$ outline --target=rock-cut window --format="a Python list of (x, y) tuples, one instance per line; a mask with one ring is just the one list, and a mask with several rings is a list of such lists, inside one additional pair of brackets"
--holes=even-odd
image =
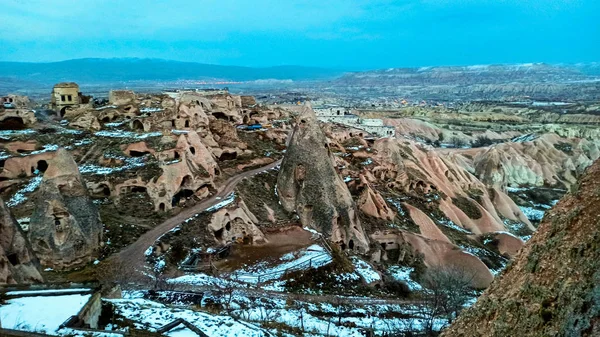
[(66, 99), (65, 95), (61, 95), (61, 101), (63, 101), (63, 103)]

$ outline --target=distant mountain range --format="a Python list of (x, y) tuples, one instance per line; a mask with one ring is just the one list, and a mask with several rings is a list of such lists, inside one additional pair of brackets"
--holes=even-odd
[(600, 97), (600, 63), (570, 64), (555, 65), (539, 63), (500, 65), (448, 66), (409, 68), (394, 68), (355, 72), (313, 67), (293, 66), (281, 66), (257, 68), (250, 67), (217, 65), (156, 59), (122, 58), (103, 59), (97, 58), (88, 58), (46, 63), (0, 62), (0, 94), (6, 92), (18, 92), (30, 95), (39, 92), (45, 97), (54, 83), (72, 81), (79, 83), (86, 92), (106, 92), (106, 88), (126, 87), (138, 90), (155, 91), (170, 87), (194, 87), (207, 82), (211, 86), (235, 88), (236, 84), (226, 82), (244, 82), (243, 86), (262, 88), (295, 89), (320, 92), (326, 88), (351, 97), (365, 95), (372, 97), (390, 96), (416, 97), (426, 99), (495, 99), (513, 95), (529, 95), (538, 97), (567, 97), (577, 93), (579, 98), (591, 98)]
[(269, 79), (284, 80), (315, 80), (330, 79), (341, 75), (343, 71), (321, 68), (297, 66), (279, 66), (259, 68), (236, 66), (227, 66), (156, 59), (122, 58), (105, 59), (95, 58), (86, 58), (46, 63), (12, 62), (0, 62), (0, 77), (6, 81), (11, 78), (21, 81), (34, 82), (46, 84), (67, 81), (73, 81), (83, 84), (106, 83), (138, 81), (162, 81), (195, 80), (249, 81)]
[(594, 80), (600, 77), (600, 63), (593, 63), (569, 65), (553, 65), (542, 63), (529, 63), (528, 64), (494, 65), (450, 66), (411, 68), (394, 68), (362, 72), (354, 72), (346, 74), (334, 81), (337, 85), (364, 86), (384, 85), (389, 86), (421, 86), (444, 85), (473, 85), (519, 83), (563, 83)]

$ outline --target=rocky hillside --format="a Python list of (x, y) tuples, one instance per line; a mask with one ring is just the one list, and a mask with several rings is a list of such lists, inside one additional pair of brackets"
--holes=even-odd
[(569, 194), (547, 213), (537, 231), (525, 247), (516, 257), (513, 262), (479, 299), (473, 307), (465, 311), (451, 327), (442, 336), (598, 336), (600, 332), (600, 288), (599, 284), (600, 276), (600, 214), (598, 208), (600, 204), (600, 184), (597, 179), (600, 175), (600, 161), (596, 161)]
[(582, 68), (544, 64), (492, 65), (443, 67), (397, 68), (350, 73), (332, 82), (335, 91), (342, 95), (375, 97), (380, 96), (399, 97), (418, 99), (452, 101), (456, 99), (463, 100), (501, 99), (513, 96), (545, 98), (597, 99), (600, 95), (595, 73)]

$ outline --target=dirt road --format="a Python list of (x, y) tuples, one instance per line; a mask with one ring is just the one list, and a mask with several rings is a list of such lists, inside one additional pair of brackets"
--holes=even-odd
[(145, 263), (145, 251), (161, 236), (174, 228), (189, 218), (220, 202), (224, 198), (234, 191), (237, 184), (243, 179), (273, 168), (281, 164), (281, 159), (268, 165), (259, 168), (244, 172), (229, 179), (226, 182), (215, 195), (210, 198), (205, 200), (194, 206), (183, 210), (179, 213), (160, 224), (142, 235), (134, 243), (122, 250), (119, 254), (121, 260), (141, 272)]

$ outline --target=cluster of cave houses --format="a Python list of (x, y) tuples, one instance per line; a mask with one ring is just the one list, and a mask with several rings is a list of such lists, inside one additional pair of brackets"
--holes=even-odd
[[(140, 94), (127, 90), (111, 90), (108, 99), (102, 101), (82, 94), (76, 83), (61, 83), (54, 86), (47, 112), (57, 120), (68, 121), (69, 130), (80, 130), (90, 137), (87, 146), (70, 145), (68, 151), (62, 148), (38, 151), (49, 144), (38, 144), (34, 134), (26, 141), (4, 141), (2, 145), (4, 157), (0, 162), (0, 190), (13, 190), (35, 177), (42, 178), (39, 186), (32, 196), (36, 203), (27, 228), (33, 252), (26, 253), (28, 244), (15, 254), (6, 252), (5, 256), (17, 256), (5, 261), (5, 278), (0, 277), (0, 283), (39, 280), (33, 271), (22, 273), (20, 267), (36, 255), (43, 267), (58, 270), (80, 266), (93, 260), (97, 249), (102, 243), (102, 228), (97, 209), (90, 198), (110, 198), (118, 203), (133, 191), (146, 193), (156, 212), (164, 212), (182, 204), (193, 195), (203, 198), (216, 190), (216, 180), (224, 173), (219, 163), (230, 162), (227, 166), (232, 173), (254, 166), (264, 166), (275, 160), (261, 153), (255, 153), (240, 138), (236, 126), (260, 124), (267, 127), (258, 136), (283, 147), (287, 136), (283, 110), (266, 108), (257, 104), (253, 97), (233, 95), (226, 90), (193, 90), (164, 92), (160, 94)], [(13, 102), (0, 107), (0, 129), (9, 130), (29, 128), (41, 131), (48, 128), (48, 124), (38, 122), (29, 99), (21, 96), (8, 96)], [(124, 171), (116, 170), (117, 174), (96, 174), (92, 171), (79, 171), (84, 166), (108, 170), (126, 166), (135, 158), (152, 162), (158, 169), (149, 173), (145, 169)], [(104, 148), (96, 148), (95, 143), (106, 134), (126, 134), (116, 143), (123, 155), (108, 157)], [(3, 205), (7, 217), (4, 222), (12, 222), (9, 209)], [(224, 242), (231, 237), (224, 235), (219, 239)], [(13, 252), (15, 248), (5, 247), (8, 251)]]
[[(146, 192), (158, 212), (166, 211), (178, 205), (182, 199), (194, 195), (202, 199), (215, 190), (215, 182), (225, 166), (221, 164), (244, 155), (244, 161), (233, 168), (237, 171), (253, 166), (262, 166), (275, 161), (270, 157), (254, 153), (238, 136), (236, 125), (253, 124), (273, 125), (260, 133), (259, 137), (285, 148), (288, 142), (286, 158), (281, 165), (277, 187), (280, 200), (287, 211), (302, 210), (298, 213), (303, 226), (319, 227), (321, 223), (332, 223), (321, 229), (335, 242), (348, 249), (367, 253), (372, 246), (369, 239), (386, 244), (374, 259), (406, 259), (403, 253), (401, 257), (386, 257), (387, 250), (411, 251), (405, 246), (431, 248), (434, 241), (436, 248), (429, 254), (433, 262), (441, 254), (445, 259), (470, 261), (480, 267), (488, 284), (493, 276), (479, 259), (459, 250), (437, 231), (431, 237), (442, 239), (429, 241), (411, 233), (370, 235), (363, 230), (357, 215), (357, 208), (368, 214), (388, 221), (395, 216), (383, 199), (365, 181), (359, 200), (355, 203), (346, 185), (333, 166), (334, 160), (325, 160), (331, 155), (326, 137), (318, 123), (319, 115), (309, 108), (300, 113), (296, 130), (288, 141), (290, 126), (282, 120), (290, 120), (286, 111), (258, 106), (252, 97), (237, 96), (221, 90), (165, 92), (161, 94), (138, 94), (125, 90), (111, 91), (107, 101), (100, 104), (80, 94), (77, 84), (65, 83), (55, 86), (50, 105), (60, 119), (68, 120), (70, 127), (96, 132), (129, 132), (134, 135), (147, 133), (158, 134), (158, 142), (137, 138), (119, 145), (125, 157), (106, 157), (101, 149), (95, 151), (93, 145), (80, 154), (77, 148), (27, 154), (37, 147), (36, 141), (5, 143), (3, 147), (15, 155), (4, 160), (0, 180), (0, 188), (5, 189), (37, 174), (44, 172), (30, 220), (28, 233), (24, 235), (4, 203), (0, 209), (5, 214), (3, 226), (10, 228), (15, 238), (4, 249), (5, 260), (0, 257), (0, 283), (13, 283), (41, 281), (32, 261), (37, 257), (44, 268), (69, 269), (83, 265), (93, 260), (98, 247), (102, 244), (102, 226), (97, 209), (89, 197), (109, 197), (117, 203), (130, 192)], [(254, 243), (265, 238), (256, 225), (258, 221), (241, 200), (213, 213), (208, 229), (214, 233), (216, 244), (224, 244), (244, 233), (251, 236)], [(148, 177), (117, 174), (83, 178), (74, 157), (81, 163), (90, 162), (103, 167), (116, 167), (126, 165), (129, 159), (142, 156), (156, 158), (161, 171)], [(384, 155), (400, 151), (398, 142), (387, 136), (375, 142), (375, 147), (381, 155), (376, 162), (387, 163), (396, 180), (407, 186), (402, 178), (403, 164), (392, 161), (403, 156)], [(17, 109), (34, 120), (22, 119), (27, 128), (35, 125), (35, 118), (30, 110), (17, 108), (0, 111), (0, 124), (9, 116), (15, 117)], [(412, 217), (427, 228), (437, 228), (426, 215), (415, 208), (407, 206)], [(338, 135), (345, 140), (348, 132), (361, 133), (360, 129), (344, 130)], [(358, 151), (351, 156), (358, 158), (369, 154)], [(27, 236), (32, 245), (14, 243), (23, 242)], [(429, 167), (426, 160), (415, 167)], [(175, 145), (161, 147), (164, 142)], [(440, 172), (440, 179), (449, 179)], [(449, 181), (443, 184), (457, 187)], [(322, 186), (318, 190), (309, 186)], [(416, 146), (411, 151), (421, 151)], [(447, 205), (457, 212), (456, 207)]]

